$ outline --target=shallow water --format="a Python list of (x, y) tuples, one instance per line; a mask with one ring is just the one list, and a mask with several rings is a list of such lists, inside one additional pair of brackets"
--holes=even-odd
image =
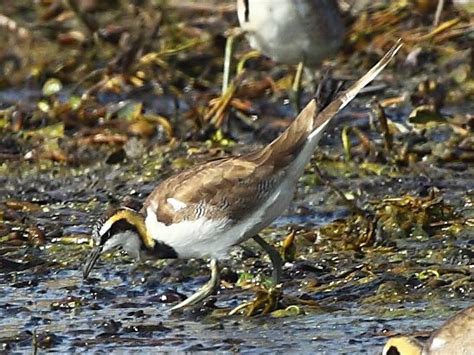
[[(274, 318), (269, 315), (250, 318), (239, 316), (226, 317), (212, 305), (187, 311), (182, 314), (169, 314), (170, 304), (195, 291), (207, 279), (208, 271), (204, 262), (173, 261), (138, 267), (119, 255), (101, 259), (93, 271), (91, 280), (83, 281), (80, 269), (89, 249), (87, 245), (91, 223), (104, 207), (103, 194), (121, 185), (120, 194), (126, 195), (130, 190), (140, 197), (150, 192), (152, 184), (140, 184), (135, 181), (123, 183), (120, 178), (89, 184), (86, 176), (55, 180), (47, 179), (48, 174), (7, 180), (3, 192), (8, 198), (36, 201), (42, 208), (30, 213), (29, 220), (44, 226), (51, 241), (38, 249), (29, 247), (15, 248), (3, 247), (1, 253), (8, 260), (17, 260), (15, 265), (3, 264), (6, 272), (0, 273), (0, 342), (5, 350), (23, 352), (32, 351), (34, 331), (38, 346), (55, 352), (123, 352), (130, 353), (166, 351), (235, 351), (254, 353), (289, 352), (308, 353), (379, 353), (388, 332), (429, 332), (456, 311), (468, 306), (472, 283), (468, 283), (464, 294), (446, 292), (429, 301), (422, 297), (406, 302), (366, 302), (390, 277), (383, 274), (362, 284), (347, 283), (324, 292), (308, 292), (302, 287), (306, 279), (339, 281), (331, 275), (332, 270), (341, 273), (343, 269), (324, 269), (324, 261), (308, 258), (316, 269), (302, 272), (300, 261), (285, 265), (286, 294), (300, 296), (305, 293), (313, 300), (320, 302), (322, 309), (308, 309), (306, 314), (284, 318)], [(300, 188), (297, 198), (285, 215), (277, 219), (268, 230), (267, 237), (284, 235), (287, 225), (298, 225), (312, 228), (349, 215), (346, 209), (340, 205), (326, 188), (316, 187), (311, 190)], [(353, 187), (360, 184), (372, 186), (371, 198), (387, 193), (396, 194), (404, 190), (415, 190), (420, 185), (417, 176), (400, 179), (368, 179), (353, 180)], [(260, 257), (244, 256), (237, 248), (237, 254), (223, 264), (232, 270), (244, 273), (249, 267), (254, 274), (268, 273), (268, 261)], [(217, 307), (228, 310), (253, 297), (252, 291), (242, 291), (239, 287), (220, 291), (214, 298)], [(457, 201), (474, 188), (469, 171), (459, 175), (466, 178), (465, 183), (438, 180), (438, 186), (449, 187), (447, 198)], [(398, 245), (417, 250), (427, 247), (426, 241), (406, 241)], [(345, 266), (350, 268), (369, 261), (347, 259)], [(468, 238), (458, 240), (460, 249), (472, 248)], [(298, 210), (303, 207), (308, 208), (303, 214)], [(332, 259), (337, 253), (326, 256)], [(468, 259), (466, 267), (472, 266)]]
[[(339, 123), (321, 142), (327, 155), (321, 167), (342, 191), (359, 194), (356, 199), (361, 206), (380, 203), (385, 197), (402, 198), (407, 195), (425, 198), (434, 187), (457, 218), (447, 213), (446, 219), (470, 220), (471, 225), (456, 220), (428, 232), (377, 240), (374, 247), (345, 249), (343, 233), (334, 240), (321, 238), (319, 230), (336, 220), (345, 221), (352, 216), (346, 205), (328, 188), (314, 182), (318, 180), (309, 169), (301, 182), (294, 201), (287, 212), (275, 221), (262, 235), (276, 245), (286, 236), (290, 227), (304, 231), (297, 238), (296, 260), (285, 264), (283, 295), (284, 305), (296, 303), (304, 314), (279, 319), (271, 315), (243, 316), (227, 316), (228, 311), (255, 296), (255, 292), (235, 285), (239, 275), (249, 275), (259, 282), (270, 274), (269, 261), (250, 243), (245, 251), (237, 248), (224, 263), (227, 284), (205, 304), (178, 314), (171, 314), (169, 308), (205, 283), (209, 274), (205, 261), (170, 261), (137, 265), (118, 253), (100, 259), (89, 281), (82, 280), (81, 267), (88, 253), (91, 226), (110, 204), (117, 204), (129, 195), (142, 202), (162, 177), (195, 162), (187, 152), (190, 147), (201, 147), (202, 143), (181, 144), (170, 149), (164, 144), (142, 140), (137, 143), (137, 159), (126, 158), (115, 165), (105, 163), (116, 148), (111, 145), (102, 150), (94, 145), (84, 152), (84, 166), (54, 164), (40, 159), (25, 163), (20, 155), (31, 149), (27, 140), (18, 139), (18, 145), (27, 145), (11, 152), (9, 142), (0, 142), (7, 153), (18, 157), (0, 163), (0, 350), (24, 353), (36, 349), (60, 353), (89, 352), (97, 353), (114, 352), (133, 353), (175, 351), (214, 351), (254, 353), (360, 353), (379, 354), (389, 334), (414, 333), (426, 335), (457, 311), (470, 305), (474, 296), (473, 264), (474, 169), (469, 160), (447, 165), (430, 158), (398, 170), (386, 163), (387, 174), (363, 170), (356, 162), (342, 163), (340, 143), (341, 127), (347, 124), (368, 128), (367, 120), (356, 121), (346, 110)], [(8, 107), (16, 101), (33, 102), (38, 99), (39, 91), (7, 89), (0, 91), (0, 108)], [(156, 112), (168, 116), (175, 114), (171, 98), (150, 95), (147, 106)], [(434, 143), (448, 142), (452, 133), (447, 125), (430, 133)], [(265, 102), (261, 106), (285, 116), (289, 115), (290, 105)], [(252, 131), (241, 134), (253, 143), (258, 136)], [(122, 99), (111, 95), (100, 99), (115, 104)], [(31, 228), (40, 228), (37, 243)], [(389, 111), (392, 118), (406, 113)], [(450, 228), (451, 223), (460, 225), (454, 233)], [(312, 302), (310, 308), (300, 300)]]
[[(49, 334), (53, 339), (47, 347), (55, 352), (104, 351), (135, 353), (141, 352), (206, 350), (211, 351), (235, 351), (263, 353), (273, 352), (324, 353), (379, 353), (385, 339), (383, 329), (410, 332), (423, 330), (428, 331), (440, 324), (445, 315), (470, 304), (466, 301), (457, 301), (434, 306), (444, 311), (436, 317), (431, 311), (426, 317), (424, 310), (430, 306), (425, 303), (403, 305), (411, 315), (404, 317), (375, 317), (353, 304), (345, 302), (337, 304), (338, 310), (278, 319), (262, 316), (251, 318), (236, 317), (222, 318), (183, 316), (170, 316), (168, 309), (170, 305), (149, 301), (175, 285), (131, 285), (128, 267), (123, 267), (120, 272), (108, 273), (102, 268), (101, 282), (92, 286), (83, 282), (77, 270), (46, 271), (35, 277), (22, 273), (18, 274), (13, 284), (10, 277), (2, 276), (3, 287), (0, 293), (0, 340), (2, 344), (10, 344), (7, 348), (22, 352), (32, 350), (32, 334), (34, 330), (40, 340)], [(69, 307), (75, 301), (82, 304)]]

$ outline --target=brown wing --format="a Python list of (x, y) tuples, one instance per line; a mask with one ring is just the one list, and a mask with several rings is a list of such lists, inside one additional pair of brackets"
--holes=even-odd
[[(273, 164), (265, 162), (264, 150), (252, 154), (252, 160), (247, 160), (245, 156), (227, 158), (198, 165), (171, 177), (159, 184), (146, 200), (144, 206), (145, 211), (149, 206), (154, 207), (158, 218), (161, 222), (168, 224), (185, 220), (190, 220), (205, 216), (215, 218), (224, 217), (224, 208), (226, 216), (233, 220), (237, 221), (253, 210), (258, 203), (266, 198), (284, 174), (284, 170), (276, 171)], [(169, 201), (170, 197), (184, 204), (182, 208), (175, 208)]]
[[(198, 165), (175, 175), (162, 182), (151, 194), (145, 202), (144, 209), (153, 206), (159, 220), (165, 224), (175, 223), (187, 219), (191, 220), (204, 216), (215, 218), (223, 217), (223, 213), (232, 220), (237, 221), (252, 211), (273, 192), (275, 187), (285, 175), (287, 166), (294, 160), (303, 147), (308, 135), (312, 132), (316, 106), (315, 100), (311, 100), (285, 132), (264, 148), (239, 157), (225, 158)], [(175, 199), (182, 203), (185, 207), (177, 209), (167, 200), (171, 198)]]
[[(360, 90), (371, 81), (389, 62), (402, 45), (397, 44), (368, 72), (347, 90), (341, 94), (319, 113), (315, 100), (311, 100), (286, 131), (265, 148), (241, 157), (232, 157), (210, 162), (196, 166), (171, 177), (160, 184), (149, 196), (144, 205), (145, 210), (150, 206), (154, 208), (159, 220), (167, 224), (187, 219), (192, 220), (201, 216), (218, 217), (223, 217), (225, 207), (225, 216), (236, 221), (253, 211), (260, 202), (265, 200), (285, 175), (288, 164), (293, 161), (301, 151), (310, 134), (323, 129), (330, 120), (357, 95)], [(169, 203), (170, 197), (180, 202), (178, 208)]]

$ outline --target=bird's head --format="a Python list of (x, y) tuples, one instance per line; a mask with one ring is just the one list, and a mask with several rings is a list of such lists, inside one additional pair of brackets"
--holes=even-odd
[(128, 253), (131, 257), (140, 258), (140, 250), (144, 248), (153, 249), (155, 245), (155, 241), (150, 236), (146, 228), (144, 216), (140, 213), (127, 207), (121, 207), (116, 209), (106, 212), (98, 221), (93, 228), (91, 242), (93, 248), (85, 263), (83, 270), (83, 277), (86, 279), (100, 256), (102, 254), (115, 248), (121, 248)]
[(394, 336), (389, 339), (385, 345), (382, 352), (383, 355), (422, 355), (423, 345), (416, 339), (411, 337), (403, 336)]

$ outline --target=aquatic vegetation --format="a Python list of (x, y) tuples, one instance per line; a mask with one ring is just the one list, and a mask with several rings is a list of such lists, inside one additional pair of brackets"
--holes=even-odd
[[(295, 113), (288, 101), (294, 68), (277, 64), (239, 45), (235, 55), (236, 68), (229, 90), (221, 97), (225, 31), (237, 24), (232, 2), (143, 1), (126, 4), (119, 1), (18, 1), (7, 1), (0, 8), (0, 279), (2, 286), (0, 293), (0, 350), (21, 352), (42, 349), (62, 352), (119, 349), (237, 351), (261, 348), (279, 351), (299, 350), (335, 352), (343, 345), (355, 352), (384, 342), (385, 336), (403, 330), (429, 330), (452, 310), (464, 307), (473, 297), (474, 173), (474, 142), (472, 44), (472, 14), (449, 3), (435, 22), (435, 1), (381, 1), (353, 17), (343, 51), (332, 60), (332, 78), (350, 80), (368, 69), (399, 36), (406, 42), (403, 52), (371, 88), (337, 119), (302, 178), (294, 202), (288, 212), (262, 233), (264, 238), (279, 248), (285, 262), (282, 286), (270, 289), (270, 261), (249, 242), (225, 263), (218, 297), (178, 315), (168, 315), (165, 309), (201, 284), (206, 276), (205, 262), (147, 262), (137, 265), (120, 252), (110, 253), (90, 282), (81, 281), (79, 269), (89, 249), (91, 223), (108, 207), (143, 200), (157, 182), (177, 170), (230, 153), (240, 154), (271, 140), (288, 125)], [(307, 88), (302, 99), (313, 96)]]

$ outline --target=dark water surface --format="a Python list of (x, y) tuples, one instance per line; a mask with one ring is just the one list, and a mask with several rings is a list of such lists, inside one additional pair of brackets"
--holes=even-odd
[[(6, 351), (30, 352), (35, 346), (59, 353), (86, 352), (109, 352), (214, 351), (326, 353), (379, 353), (387, 332), (425, 332), (433, 329), (454, 312), (469, 305), (472, 292), (472, 281), (465, 283), (465, 291), (446, 288), (433, 296), (430, 288), (421, 291), (416, 298), (396, 301), (373, 300), (384, 285), (398, 280), (396, 276), (378, 273), (373, 277), (362, 274), (354, 278), (368, 279), (361, 283), (342, 282), (331, 273), (373, 262), (353, 254), (339, 267), (324, 269), (332, 258), (342, 258), (338, 253), (303, 255), (303, 249), (295, 262), (285, 264), (285, 294), (311, 299), (321, 303), (322, 309), (308, 308), (305, 314), (283, 318), (258, 315), (252, 318), (225, 315), (230, 309), (253, 297), (253, 292), (238, 288), (222, 289), (212, 300), (218, 302), (177, 314), (169, 314), (170, 304), (195, 291), (209, 277), (205, 261), (162, 261), (157, 264), (137, 266), (117, 253), (114, 257), (101, 258), (89, 281), (83, 281), (80, 269), (88, 251), (90, 226), (105, 207), (112, 192), (116, 200), (131, 193), (140, 198), (149, 193), (154, 184), (136, 178), (128, 179), (124, 171), (100, 169), (76, 176), (59, 177), (61, 172), (17, 175), (3, 179), (2, 195), (9, 200), (33, 201), (39, 208), (27, 213), (16, 211), (26, 217), (24, 224), (43, 225), (48, 242), (39, 248), (24, 246), (20, 248), (4, 243), (1, 250), (2, 272), (0, 276), (0, 343)], [(316, 187), (310, 189), (302, 186), (288, 213), (276, 220), (264, 235), (276, 241), (286, 234), (286, 227), (293, 224), (313, 228), (350, 214), (326, 188)], [(422, 189), (431, 180), (412, 175), (398, 178), (370, 177), (351, 180), (352, 189), (363, 186), (370, 191), (371, 198)], [(435, 179), (435, 184), (446, 193), (444, 198), (470, 214), (468, 207), (459, 205), (474, 189), (472, 175), (469, 169), (452, 180)], [(264, 258), (247, 256), (238, 247), (232, 257), (223, 264), (232, 271), (268, 275), (268, 261)], [(413, 250), (418, 251), (438, 245), (433, 235), (432, 240), (399, 241), (399, 253), (384, 257), (392, 260), (409, 259)], [(472, 250), (472, 230), (463, 230), (459, 240), (452, 240), (458, 251)], [(313, 279), (322, 283), (341, 282), (340, 286), (317, 292), (309, 292), (305, 285)], [(460, 266), (472, 271), (472, 254), (445, 262), (445, 267)], [(419, 260), (420, 271), (437, 267), (425, 257)], [(344, 179), (336, 179), (342, 189), (348, 182)], [(433, 169), (433, 176), (443, 172)], [(309, 262), (317, 269), (306, 268)], [(417, 287), (425, 287), (421, 282)]]

